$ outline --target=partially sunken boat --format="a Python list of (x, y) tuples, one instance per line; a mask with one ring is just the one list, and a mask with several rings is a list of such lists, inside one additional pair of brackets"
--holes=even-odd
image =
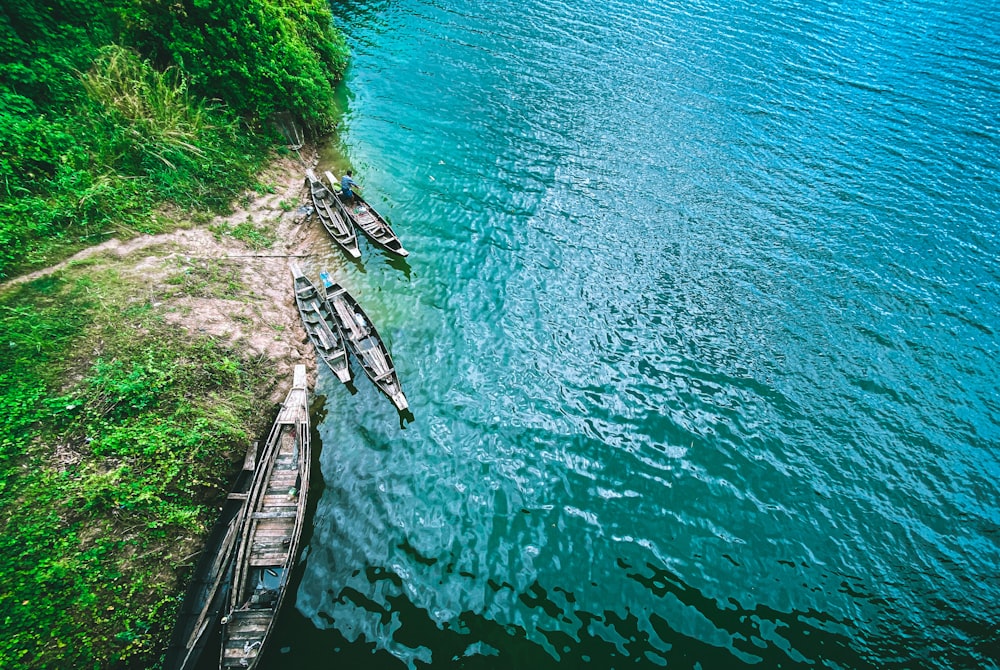
[(324, 227), (337, 244), (352, 258), (357, 258), (361, 257), (355, 229), (339, 202), (339, 197), (329, 190), (316, 176), (311, 169), (306, 171), (306, 178), (315, 212)]
[[(353, 202), (345, 203), (341, 198), (338, 191), (336, 201), (342, 213), (375, 244), (393, 253), (404, 257), (409, 255), (408, 251), (404, 249), (399, 239), (386, 220), (357, 193), (353, 193)], [(328, 170), (325, 175), (331, 186), (336, 189), (338, 185), (335, 178)]]
[(331, 370), (341, 382), (348, 383), (351, 379), (351, 375), (345, 341), (330, 304), (298, 267), (293, 267), (292, 272), (296, 302), (306, 331), (316, 350), (318, 356)]
[(403, 411), (408, 408), (408, 402), (401, 388), (400, 382), (387, 348), (371, 321), (354, 298), (339, 283), (332, 281), (327, 273), (321, 273), (327, 298), (349, 346), (369, 378), (391, 400), (398, 410)]
[(308, 392), (305, 365), (296, 365), (293, 386), (283, 404), (262, 452), (260, 463), (247, 496), (247, 506), (234, 566), (234, 574), (228, 612), (222, 619), (222, 645), (220, 668), (255, 668), (260, 658), (283, 602), (297, 553), (305, 516), (311, 454), (308, 411)]

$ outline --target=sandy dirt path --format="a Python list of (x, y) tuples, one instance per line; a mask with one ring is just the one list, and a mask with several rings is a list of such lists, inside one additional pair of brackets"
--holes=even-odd
[[(209, 335), (222, 343), (239, 346), (252, 356), (266, 356), (274, 362), (278, 371), (288, 370), (288, 384), (278, 382), (271, 399), (280, 403), (290, 383), (293, 364), (306, 362), (311, 384), (315, 382), (315, 351), (306, 338), (294, 300), (290, 271), (293, 263), (309, 255), (316, 245), (328, 244), (325, 231), (313, 220), (306, 220), (299, 206), (309, 201), (304, 184), (304, 171), (316, 164), (315, 153), (303, 152), (301, 156), (277, 159), (259, 176), (259, 181), (272, 187), (268, 193), (245, 192), (233, 213), (202, 224), (159, 235), (144, 235), (123, 241), (115, 238), (84, 250), (56, 265), (9, 280), (7, 286), (36, 279), (86, 261), (89, 267), (112, 268), (124, 282), (134, 283), (136, 300), (147, 300), (172, 324), (195, 335)], [(221, 269), (228, 278), (238, 277), (239, 287), (230, 300), (219, 290), (188, 294), (165, 285), (163, 280), (186, 270), (206, 272)], [(244, 223), (272, 231), (276, 240), (270, 248), (254, 250), (237, 238), (212, 231), (233, 228)]]

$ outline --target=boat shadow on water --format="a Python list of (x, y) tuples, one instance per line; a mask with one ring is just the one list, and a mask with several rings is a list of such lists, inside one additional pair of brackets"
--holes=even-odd
[(407, 410), (398, 411), (399, 419), (399, 425), (401, 430), (405, 430), (407, 425), (407, 424), (415, 422), (415, 417), (410, 408), (405, 409)]
[(388, 252), (382, 251), (382, 255), (385, 257), (387, 262), (390, 267), (403, 273), (407, 281), (411, 280), (412, 269), (407, 259)]

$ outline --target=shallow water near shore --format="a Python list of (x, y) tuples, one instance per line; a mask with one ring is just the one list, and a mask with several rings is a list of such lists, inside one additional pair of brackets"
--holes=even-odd
[(347, 262), (331, 244), (310, 261), (310, 274), (329, 267), (363, 304), (389, 344), (414, 416), (407, 421), (363, 378), (353, 395), (322, 369), (316, 390), (317, 450), (310, 531), (293, 592), (265, 668), (544, 667), (998, 667), (1000, 608), (1000, 393), (998, 388), (1000, 140), (1000, 6), (963, 0), (896, 3), (738, 2), (490, 3), (404, 0), (333, 5), (352, 48), (340, 140), (368, 199), (390, 218), (411, 256), (398, 262), (362, 242), (363, 263)]

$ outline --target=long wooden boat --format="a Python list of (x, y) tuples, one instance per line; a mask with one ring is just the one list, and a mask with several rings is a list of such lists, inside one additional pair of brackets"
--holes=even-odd
[(348, 383), (351, 379), (351, 375), (345, 341), (330, 304), (298, 267), (293, 267), (292, 272), (296, 302), (306, 331), (316, 350), (318, 356), (331, 370), (341, 382)]
[(220, 669), (253, 668), (257, 665), (283, 602), (297, 553), (305, 516), (311, 454), (308, 409), (308, 392), (305, 365), (296, 365), (293, 385), (284, 402), (264, 447), (258, 468), (248, 493), (247, 508), (237, 552), (228, 612), (223, 619)]
[[(346, 203), (340, 198), (338, 190), (336, 201), (344, 215), (375, 244), (391, 252), (404, 257), (409, 255), (408, 251), (404, 249), (399, 239), (386, 220), (355, 191), (352, 203)], [(331, 186), (337, 190), (337, 183), (335, 178), (328, 170), (325, 175)]]
[(257, 444), (254, 444), (248, 451), (241, 471), (223, 506), (218, 519), (204, 546), (191, 583), (184, 598), (163, 664), (164, 670), (191, 670), (196, 667), (210, 636), (206, 634), (215, 629), (226, 606), (233, 573), (233, 557), (245, 515), (247, 492), (251, 484), (256, 467)]
[(352, 258), (360, 258), (361, 255), (354, 226), (347, 217), (343, 207), (339, 206), (341, 200), (317, 178), (311, 169), (306, 171), (306, 177), (314, 209), (323, 226), (338, 245)]
[(350, 348), (375, 386), (388, 396), (398, 410), (403, 411), (408, 408), (408, 403), (402, 389), (388, 350), (373, 324), (356, 300), (338, 283), (331, 280), (327, 273), (321, 273), (327, 299), (333, 308), (334, 314)]

